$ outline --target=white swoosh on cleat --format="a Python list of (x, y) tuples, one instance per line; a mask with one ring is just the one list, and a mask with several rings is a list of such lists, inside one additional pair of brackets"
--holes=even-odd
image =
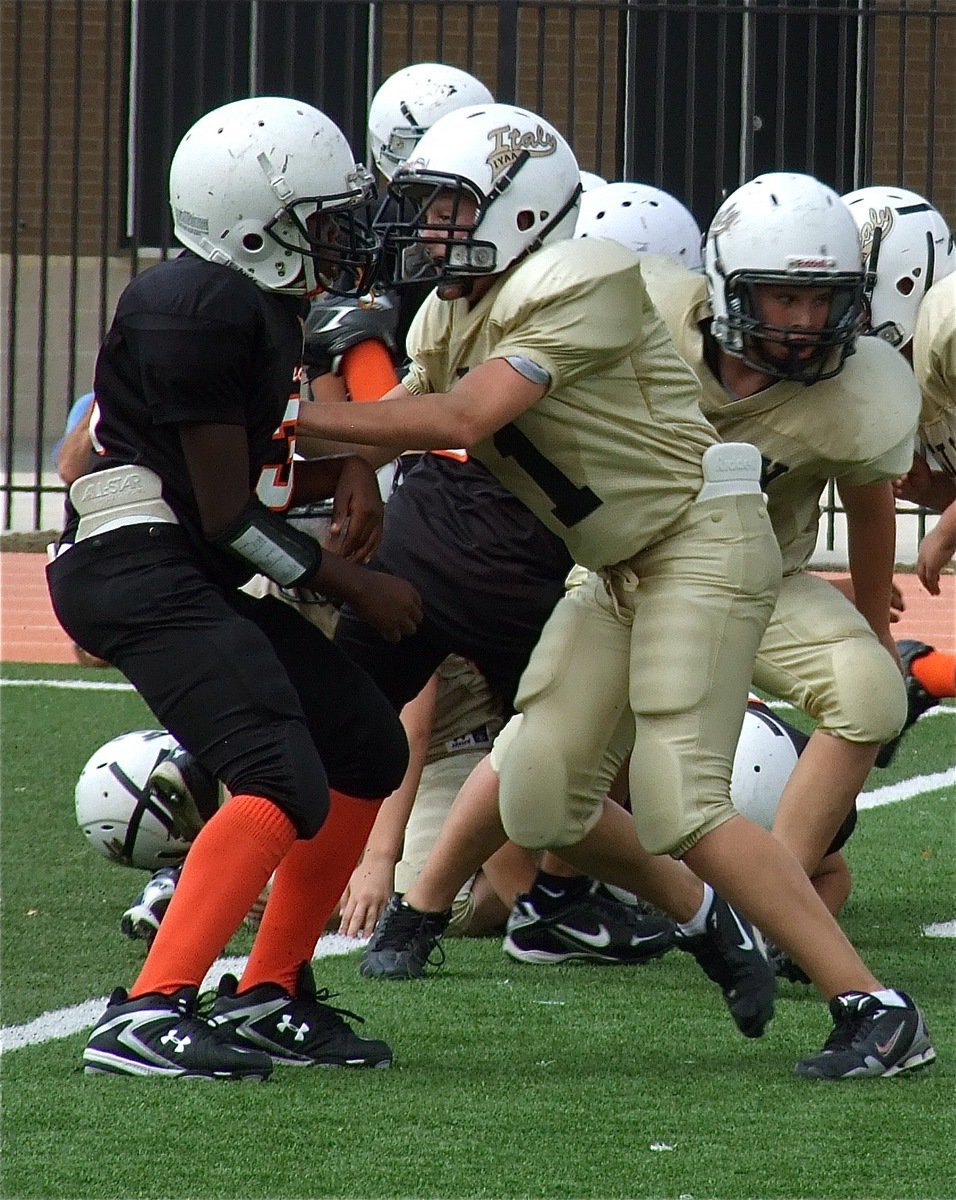
[(557, 924), (556, 928), (576, 940), (596, 948), (605, 948), (611, 943), (610, 933), (604, 925), (600, 925), (597, 933), (592, 934), (578, 929)]
[(754, 949), (754, 942), (743, 926), (733, 907), (728, 905), (729, 911), (740, 933), (742, 940), (739, 945), (740, 950), (748, 951)]
[(663, 932), (659, 932), (648, 935), (632, 935), (630, 939), (630, 945), (634, 947), (647, 942), (654, 942), (660, 940)]

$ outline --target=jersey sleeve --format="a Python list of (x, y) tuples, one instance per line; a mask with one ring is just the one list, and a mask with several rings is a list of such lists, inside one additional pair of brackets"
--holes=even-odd
[[(585, 247), (585, 242), (567, 242), (567, 262), (550, 259), (547, 275), (532, 271), (521, 272), (505, 285), (495, 304), (494, 319), (502, 334), (493, 351), (495, 357), (521, 356), (529, 359), (549, 374), (552, 390), (572, 384), (582, 377), (630, 354), (642, 341), (645, 311), (650, 305), (636, 258), (614, 244), (590, 241), (586, 244), (589, 255), (599, 254), (605, 259), (603, 271), (585, 270), (579, 248)], [(620, 253), (604, 254), (604, 245)]]
[(907, 474), (912, 464), (915, 445), (915, 434), (908, 434), (895, 445), (876, 458), (866, 462), (854, 464), (839, 473), (836, 477), (838, 482), (853, 486), (861, 486), (898, 477)]
[(252, 340), (244, 330), (227, 327), (211, 327), (204, 322), (189, 322), (180, 317), (171, 318), (151, 315), (147, 317), (135, 317), (125, 322), (122, 333), (128, 339), (140, 372), (139, 386), (152, 419), (157, 425), (193, 422), (220, 424), (245, 424), (245, 402), (255, 370)]

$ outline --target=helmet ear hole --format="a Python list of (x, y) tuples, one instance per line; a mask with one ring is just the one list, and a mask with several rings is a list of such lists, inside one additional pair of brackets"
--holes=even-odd
[[(534, 225), (535, 221), (534, 213), (529, 210), (522, 210), (516, 216), (516, 226), (518, 230), (524, 232), (530, 229)], [(541, 219), (545, 219), (547, 214), (543, 213)]]
[[(319, 282), (360, 293), (369, 289), (381, 249), (365, 211), (374, 198), (373, 180), (365, 168), (357, 163), (341, 129), (326, 114), (308, 104), (286, 97), (264, 96), (234, 101), (200, 117), (177, 146), (169, 170), (169, 194), (176, 238), (199, 257), (241, 271), (263, 289), (304, 296)], [(304, 221), (321, 203), (335, 210), (348, 233), (334, 249), (309, 236)]]
[(923, 297), (934, 285), (956, 270), (956, 250), (952, 234), (943, 215), (922, 195), (901, 187), (874, 185), (847, 193), (842, 198), (852, 214), (858, 233), (861, 253), (868, 272), (867, 283), (870, 333), (888, 341), (898, 349), (903, 349), (912, 338)]

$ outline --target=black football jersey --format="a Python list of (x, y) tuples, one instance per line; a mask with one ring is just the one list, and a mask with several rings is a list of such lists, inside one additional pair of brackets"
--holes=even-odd
[(550, 612), (563, 590), (564, 581), (573, 564), (564, 543), (546, 527), (478, 461), (429, 453), (421, 457), (386, 504), (383, 541), (376, 556), (376, 564), (411, 581), (421, 592), (428, 613), (463, 647), (486, 641), (507, 651), (531, 651)]
[[(242, 583), (252, 572), (205, 540), (179, 437), (179, 425), (193, 422), (242, 425), (247, 431), (250, 459), (250, 489), (277, 511), (285, 507), (291, 495), (291, 471), (298, 372), (302, 351), (301, 299), (266, 292), (231, 267), (210, 263), (188, 252), (153, 267), (136, 277), (121, 295), (112, 324), (98, 356), (94, 381), (97, 415), (93, 429), (96, 471), (128, 463), (147, 467), (162, 479), (163, 494), (209, 570), (225, 583)], [(67, 505), (67, 537), (75, 523), (77, 514)]]

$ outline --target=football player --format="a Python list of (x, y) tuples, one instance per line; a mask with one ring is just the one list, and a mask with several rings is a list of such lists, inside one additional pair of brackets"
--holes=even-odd
[[(896, 497), (941, 512), (941, 518), (920, 542), (916, 572), (929, 593), (939, 595), (939, 573), (956, 553), (956, 379), (956, 242), (942, 215), (921, 195), (899, 187), (869, 186), (843, 196), (858, 228), (867, 275), (866, 303), (868, 331), (895, 346), (914, 369), (921, 396), (920, 446), (908, 471), (893, 482)], [(956, 695), (956, 675), (952, 658), (919, 641), (904, 641), (898, 644), (906, 673), (908, 703), (905, 730), (939, 698)], [(896, 744), (888, 745), (878, 763), (889, 761)]]
[[(408, 335), (411, 367), (403, 382), (376, 405), (318, 405), (299, 414), (302, 428), (322, 436), (375, 445), (466, 446), (566, 542), (574, 558), (594, 573), (559, 601), (522, 678), (515, 717), (497, 740), (490, 761), (500, 778), (501, 825), (510, 838), (529, 847), (557, 847), (576, 866), (627, 888), (633, 880), (635, 829), (647, 851), (673, 856), (716, 885), (805, 969), (830, 1002), (836, 1027), (823, 1051), (798, 1065), (801, 1074), (831, 1078), (890, 1073), (924, 1064), (935, 1056), (920, 1013), (909, 998), (883, 986), (857, 957), (795, 858), (780, 841), (734, 811), (729, 796), (731, 763), (757, 650), (777, 600), (781, 554), (760, 493), (760, 455), (746, 442), (721, 444), (699, 410), (700, 386), (674, 347), (646, 292), (638, 258), (610, 241), (571, 239), (580, 190), (578, 167), (565, 140), (546, 120), (512, 105), (486, 105), (447, 115), (420, 140), (415, 160), (394, 175), (393, 190), (417, 210), (411, 222), (388, 233), (396, 255), (428, 253), (437, 285)], [(631, 765), (634, 823), (611, 831), (601, 769), (609, 731), (624, 721), (637, 727)], [(772, 1012), (772, 988), (735, 1011), (743, 1032), (759, 1036)], [(720, 915), (709, 886), (684, 929), (693, 944)], [(814, 332), (809, 353), (787, 344), (768, 353), (775, 363), (808, 365), (819, 357)], [(754, 940), (741, 924), (742, 946)], [(863, 289), (857, 255), (856, 294)]]
[[(377, 563), (415, 581), (424, 598), (427, 619), (416, 636), (393, 648), (345, 610), (336, 638), (398, 704), (413, 691), (442, 648), (466, 654), (495, 685), (505, 712), (510, 711), (519, 676), (562, 587), (571, 560), (563, 544), (475, 458), (456, 450), (425, 456), (390, 500)], [(471, 862), (474, 843), (468, 846), (468, 861), (459, 875), (457, 863), (448, 863), (448, 878), (457, 880), (448, 897), (451, 927), (458, 921), (462, 899), (480, 866), (486, 883), (494, 879), (498, 898), (509, 907), (521, 896), (521, 946), (512, 938), (510, 952), (529, 961), (550, 962), (572, 957), (601, 962), (642, 963), (667, 951), (673, 943), (673, 922), (634, 904), (626, 904), (546, 851), (537, 870), (535, 858), (510, 842), (495, 848), (491, 858)], [(463, 756), (447, 763), (442, 804), (429, 787), (430, 804), (423, 810), (407, 785), (384, 803), (343, 904), (343, 928), (350, 933), (369, 933), (397, 884), (401, 892), (415, 881), (407, 866), (394, 870), (405, 822), (411, 811), (410, 839), (419, 871), (440, 832), (452, 800), (467, 777)], [(583, 237), (594, 219), (594, 236), (606, 235), (605, 219), (611, 210), (640, 212), (635, 248), (699, 259), (700, 232), (688, 211), (675, 198), (646, 185), (616, 184), (608, 205), (581, 210), (577, 231)], [(421, 917), (397, 899), (390, 905), (387, 931), (377, 938), (390, 949), (376, 960), (401, 978), (424, 969), (441, 920)], [(377, 314), (363, 306), (320, 326), (316, 304), (310, 316), (306, 340), (335, 361), (357, 338), (375, 336)], [(563, 944), (557, 952), (553, 945), (556, 922), (562, 929)], [(595, 946), (594, 929), (602, 929), (607, 940)], [(677, 901), (696, 908), (692, 891)], [(751, 963), (759, 978), (766, 974), (764, 962)], [(496, 906), (486, 893), (488, 919)], [(401, 289), (400, 304), (407, 303), (407, 289)]]
[(931, 594), (939, 595), (938, 574), (956, 553), (956, 431), (956, 241), (942, 216), (923, 196), (899, 187), (865, 187), (843, 197), (856, 219), (868, 272), (869, 331), (895, 345), (913, 365), (922, 398), (920, 424), (921, 452), (916, 454), (909, 471), (896, 482), (896, 496), (944, 514), (920, 544), (917, 570), (923, 584)]
[[(774, 829), (809, 871), (814, 869), (869, 773), (881, 744), (897, 734), (906, 713), (898, 653), (888, 631), (896, 523), (891, 481), (911, 455), (918, 399), (912, 377), (897, 355), (874, 339), (860, 340), (864, 277), (853, 218), (833, 191), (809, 176), (781, 173), (757, 177), (728, 197), (709, 226), (705, 250), (706, 279), (674, 271), (668, 262), (647, 263), (648, 285), (680, 352), (701, 380), (704, 410), (722, 436), (749, 440), (760, 449), (769, 511), (784, 557), (784, 581), (775, 611), (757, 656), (754, 684), (805, 709), (818, 725), (781, 801)], [(820, 496), (829, 479), (835, 479), (846, 514), (850, 570), (856, 605), (804, 569), (816, 543)], [(867, 679), (865, 689), (846, 682)]]
[[(367, 292), (379, 259), (363, 213), (373, 194), (371, 176), (354, 159), (341, 131), (323, 112), (294, 99), (266, 97), (238, 101), (206, 114), (185, 134), (172, 159), (169, 186), (175, 233), (187, 251), (137, 277), (124, 291), (96, 364), (95, 462), (70, 488), (65, 527), (47, 574), (55, 612), (75, 641), (123, 671), (168, 730), (232, 795), (196, 835), (165, 918), (130, 993), (116, 988), (83, 1053), (86, 1071), (162, 1077), (266, 1078), (275, 1063), (382, 1066), (392, 1061), (387, 1043), (357, 1036), (338, 1011), (318, 998), (308, 965), (318, 937), (355, 864), (380, 798), (398, 785), (407, 763), (407, 746), (397, 715), (371, 682), (314, 627), (276, 599), (255, 600), (236, 589), (255, 572), (351, 601), (384, 636), (397, 639), (415, 630), (422, 611), (413, 586), (360, 566), (380, 537), (381, 503), (373, 472), (354, 456), (292, 466), (297, 400), (288, 397), (301, 363), (303, 299), (318, 287)], [(209, 1022), (196, 1015), (197, 986), (274, 871), (273, 890), (241, 982), (224, 978)], [(334, 523), (349, 525), (339, 558), (282, 519), (291, 502), (334, 496)]]
[[(402, 485), (390, 496), (376, 566), (415, 582), (423, 598), (426, 616), (416, 636), (391, 645), (347, 606), (341, 613), (335, 641), (364, 668), (417, 728), (421, 727), (418, 696), (449, 654), (461, 655), (475, 666), (474, 684), (490, 687), (500, 713), (510, 714), (517, 684), (544, 624), (561, 594), (572, 561), (564, 544), (478, 460), (460, 449), (442, 449), (439, 453), (405, 456)], [(378, 398), (397, 383), (396, 371), (405, 361), (405, 340), (411, 321), (435, 283), (426, 276), (390, 292), (353, 301), (336, 297), (319, 298), (312, 306), (306, 325), (306, 356), (313, 376), (312, 395), (322, 402)], [(393, 878), (410, 812), (415, 862), (438, 833), (445, 811), (468, 773), (463, 755), (456, 755), (441, 769), (435, 761), (425, 768), (425, 776), (444, 775), (443, 804), (428, 780), (429, 805), (412, 810), (415, 789), (409, 779), (382, 807), (343, 902), (343, 931), (369, 934), (395, 886)], [(386, 184), (427, 130), (443, 115), (491, 97), (482, 82), (446, 64), (422, 63), (401, 69), (382, 83), (370, 106), (368, 136), (374, 163)], [(595, 902), (614, 945), (604, 950), (633, 960), (637, 936), (640, 955), (669, 945), (668, 925), (655, 915), (641, 922), (633, 909), (591, 897), (589, 879), (565, 880), (570, 868), (550, 856), (545, 861), (550, 891), (566, 897), (565, 921), (586, 931), (595, 923)], [(505, 896), (514, 890), (511, 881), (535, 876), (535, 861), (512, 845), (496, 859)], [(306, 439), (300, 443), (323, 451), (359, 449), (379, 468), (393, 453)], [(384, 223), (401, 215), (396, 198), (386, 196), (377, 220)], [(439, 709), (447, 714), (450, 696), (438, 695)], [(463, 878), (456, 913), (469, 886)], [(459, 733), (467, 734), (471, 727), (454, 721)], [(409, 883), (408, 861), (398, 875)], [(448, 683), (441, 673), (436, 681), (440, 692)]]

